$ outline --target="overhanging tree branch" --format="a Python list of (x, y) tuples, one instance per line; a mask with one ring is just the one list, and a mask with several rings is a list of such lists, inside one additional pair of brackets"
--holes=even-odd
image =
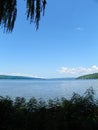
[[(17, 15), (17, 4), (18, 0), (0, 0), (0, 25), (4, 30), (4, 31), (8, 32), (12, 32), (14, 27)], [(30, 23), (34, 22), (36, 26), (36, 28), (37, 30), (39, 26), (39, 22), (41, 17), (41, 13), (43, 13), (44, 16), (44, 13), (46, 4), (46, 0), (26, 0), (26, 7), (27, 19), (30, 20)]]

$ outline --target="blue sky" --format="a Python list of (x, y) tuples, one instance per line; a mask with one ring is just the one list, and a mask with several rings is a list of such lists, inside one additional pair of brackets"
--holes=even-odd
[(47, 5), (45, 13), (45, 16), (41, 18), (39, 29), (40, 30), (36, 31), (34, 24), (29, 24), (29, 21), (26, 21), (25, 9), (24, 6), (23, 1), (18, 2), (18, 7), (19, 9), (17, 18), (13, 32), (10, 34), (3, 33), (2, 28), (0, 31), (0, 74), (21, 75), (50, 78), (55, 77), (71, 77), (78, 76), (82, 74), (92, 73), (94, 72), (98, 72), (98, 4), (97, 0), (63, 0), (59, 1), (55, 0), (47, 0)]

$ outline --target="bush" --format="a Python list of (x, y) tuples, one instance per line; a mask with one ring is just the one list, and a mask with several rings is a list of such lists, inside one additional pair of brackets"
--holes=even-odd
[(98, 128), (98, 100), (95, 100), (94, 97), (94, 92), (92, 88), (89, 88), (81, 97), (79, 94), (75, 93), (73, 93), (73, 95), (70, 100), (64, 98), (52, 100), (51, 99), (47, 102), (41, 99), (38, 100), (33, 97), (28, 101), (24, 98), (17, 97), (15, 100), (10, 99), (12, 98), (6, 97), (0, 97), (0, 130), (69, 130), (73, 129), (78, 130), (83, 130), (87, 129), (92, 130), (97, 130)]

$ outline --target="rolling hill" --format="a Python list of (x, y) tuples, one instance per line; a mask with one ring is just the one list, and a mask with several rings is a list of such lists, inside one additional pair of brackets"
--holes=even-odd
[(44, 80), (40, 78), (27, 77), (25, 76), (16, 76), (4, 75), (0, 75), (0, 79), (22, 79), (35, 80)]
[(98, 79), (98, 73), (92, 73), (94, 74), (82, 75), (84, 76), (80, 76), (76, 79)]

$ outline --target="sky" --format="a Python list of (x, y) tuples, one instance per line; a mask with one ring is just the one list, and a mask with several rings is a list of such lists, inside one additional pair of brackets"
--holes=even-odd
[(25, 7), (24, 6), (25, 2), (18, 0), (18, 13), (17, 18), (13, 32), (7, 34), (2, 32), (4, 31), (0, 27), (0, 74), (17, 75), (50, 78), (75, 77), (86, 74), (98, 72), (98, 0), (63, 0), (59, 1), (55, 0), (47, 0), (47, 4), (44, 17), (41, 17), (39, 28), (36, 32), (35, 24), (30, 24), (26, 19)]

